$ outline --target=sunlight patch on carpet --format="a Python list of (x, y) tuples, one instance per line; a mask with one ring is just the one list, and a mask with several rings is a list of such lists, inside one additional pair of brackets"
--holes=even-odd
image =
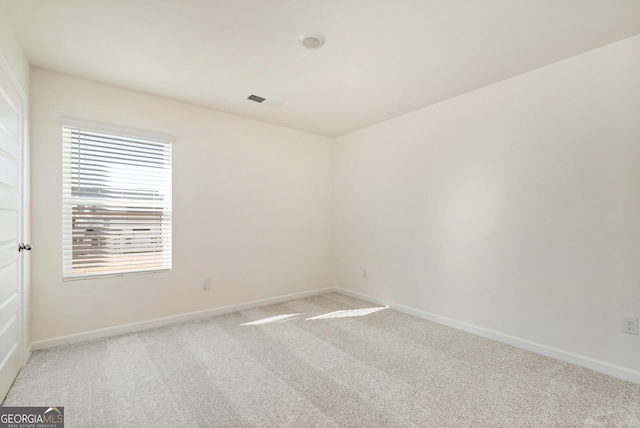
[(287, 321), (295, 319), (302, 314), (298, 313), (293, 314), (286, 314), (274, 316), (262, 319), (241, 324), (242, 326), (255, 325), (261, 325), (273, 323), (278, 322)]
[(336, 318), (355, 317), (363, 316), (371, 314), (387, 308), (389, 307), (385, 306), (383, 307), (363, 308), (359, 309), (345, 310), (341, 310), (309, 318), (305, 320), (315, 320)]

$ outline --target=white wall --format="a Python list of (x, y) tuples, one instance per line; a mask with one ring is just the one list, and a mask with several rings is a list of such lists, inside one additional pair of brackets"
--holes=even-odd
[(2, 57), (4, 62), (8, 65), (22, 90), (26, 93), (28, 93), (29, 85), (29, 65), (25, 56), (21, 48), (16, 41), (8, 26), (4, 17), (0, 14), (0, 57)]
[[(47, 71), (32, 69), (31, 77), (33, 273), (32, 339), (37, 341), (162, 317), (294, 293), (330, 287), (332, 240), (332, 139), (321, 137)], [(173, 268), (172, 272), (78, 281), (62, 282), (61, 237), (61, 126), (58, 119), (64, 116), (170, 134), (176, 138), (173, 148)], [(204, 277), (212, 278), (212, 289), (205, 292), (200, 287)]]
[[(335, 284), (340, 287), (558, 349), (634, 370), (640, 370), (640, 337), (620, 333), (620, 315), (640, 315), (640, 36), (636, 36), (350, 134), (337, 139), (335, 154)], [(366, 267), (369, 278), (361, 276)]]

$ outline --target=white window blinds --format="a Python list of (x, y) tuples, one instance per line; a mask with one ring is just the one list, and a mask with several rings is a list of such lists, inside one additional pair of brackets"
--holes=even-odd
[(131, 132), (114, 132), (112, 128), (88, 125), (80, 126), (63, 122), (63, 277), (68, 279), (85, 277), (171, 269), (171, 138), (147, 138)]

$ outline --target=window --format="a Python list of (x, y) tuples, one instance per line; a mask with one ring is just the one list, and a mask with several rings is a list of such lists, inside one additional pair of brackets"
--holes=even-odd
[(63, 278), (68, 279), (171, 269), (171, 148), (173, 137), (126, 130), (63, 118)]

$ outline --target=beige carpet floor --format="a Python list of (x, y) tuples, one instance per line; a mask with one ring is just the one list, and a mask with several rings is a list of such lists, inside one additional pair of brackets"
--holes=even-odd
[(313, 297), (106, 339), (35, 352), (7, 396), (4, 406), (65, 406), (66, 427), (461, 427), (640, 427), (640, 386), (483, 338), (336, 293)]

